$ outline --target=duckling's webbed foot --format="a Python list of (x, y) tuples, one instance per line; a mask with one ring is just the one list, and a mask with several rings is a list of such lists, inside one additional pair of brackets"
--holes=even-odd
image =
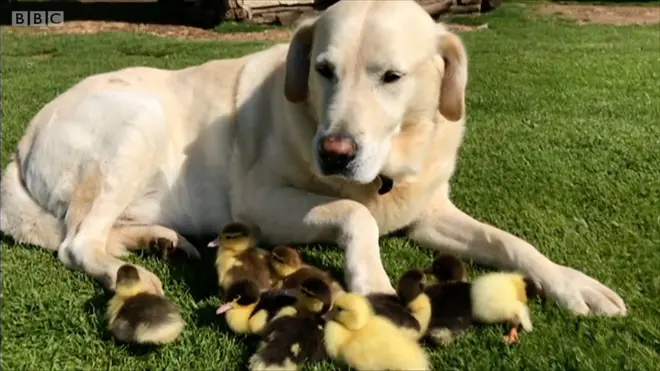
[(508, 335), (504, 337), (505, 342), (509, 344), (519, 344), (520, 342), (517, 326), (513, 326), (510, 330)]
[(428, 336), (431, 341), (437, 345), (442, 345), (442, 346), (451, 344), (455, 340), (456, 334), (448, 328), (434, 328), (429, 331)]

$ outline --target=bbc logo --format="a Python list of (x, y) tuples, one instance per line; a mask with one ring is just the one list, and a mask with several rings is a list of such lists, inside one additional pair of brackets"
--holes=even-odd
[(30, 11), (26, 10), (24, 11), (12, 11), (12, 26), (61, 26), (64, 22), (64, 11)]

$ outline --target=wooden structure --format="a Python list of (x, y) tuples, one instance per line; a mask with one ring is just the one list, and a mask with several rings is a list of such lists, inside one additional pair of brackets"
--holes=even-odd
[[(301, 17), (316, 14), (339, 0), (225, 0), (227, 11), (224, 18), (228, 20), (243, 21), (251, 23), (288, 25), (297, 21)], [(440, 15), (450, 13), (459, 14), (486, 12), (498, 7), (502, 0), (415, 0), (422, 5), (434, 18)]]

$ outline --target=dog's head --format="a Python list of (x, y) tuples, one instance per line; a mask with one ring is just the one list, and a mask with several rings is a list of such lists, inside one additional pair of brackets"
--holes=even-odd
[(318, 17), (302, 21), (294, 35), (287, 56), (285, 87), (285, 97), (292, 103), (307, 102), (318, 125), (312, 145), (312, 149), (318, 170), (322, 175), (338, 175), (360, 183), (370, 183), (380, 174), (393, 178), (416, 174), (421, 168), (425, 151), (400, 148), (397, 142), (405, 141), (409, 145), (427, 142), (437, 122), (437, 112), (452, 121), (463, 120), (465, 107), (464, 98), (467, 81), (467, 56), (461, 40), (442, 25), (438, 24), (414, 1), (339, 1)]

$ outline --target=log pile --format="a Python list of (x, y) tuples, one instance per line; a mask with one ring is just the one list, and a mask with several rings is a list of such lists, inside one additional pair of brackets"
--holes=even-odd
[[(224, 18), (228, 20), (243, 21), (250, 23), (288, 25), (295, 23), (300, 17), (313, 15), (317, 14), (339, 0), (225, 0), (227, 11)], [(462, 14), (486, 12), (496, 8), (501, 4), (501, 0), (416, 0), (434, 18), (444, 14)]]

